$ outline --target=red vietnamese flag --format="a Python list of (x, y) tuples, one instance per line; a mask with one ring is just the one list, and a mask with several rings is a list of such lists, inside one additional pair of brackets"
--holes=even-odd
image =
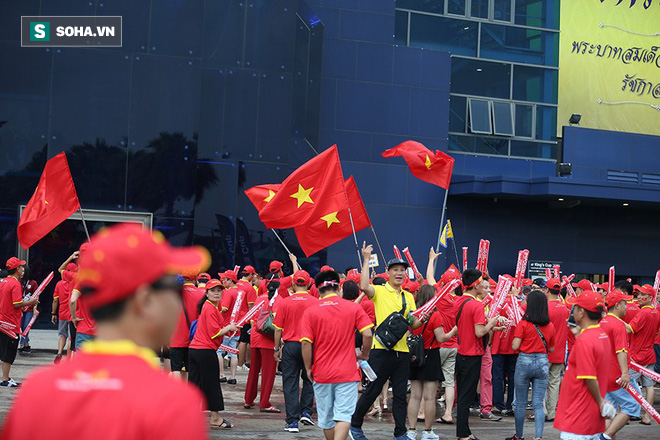
[(18, 239), (23, 248), (27, 249), (80, 209), (80, 205), (65, 154), (63, 151), (48, 161), (40, 178), (37, 188), (22, 213), (17, 230)]
[(326, 215), (328, 207), (332, 207), (333, 211), (338, 211), (349, 207), (344, 187), (344, 181), (336, 145), (333, 146), (302, 165), (283, 181), (279, 190), (265, 206), (259, 211), (259, 217), (267, 228), (288, 228), (303, 224), (319, 215), (319, 207), (326, 211), (320, 215)]
[[(325, 206), (317, 210), (318, 214), (306, 223), (295, 227), (295, 232), (301, 247), (307, 257), (353, 234), (348, 209), (337, 210), (332, 205), (323, 210)], [(359, 231), (371, 225), (369, 218), (352, 175), (345, 182), (346, 193), (349, 201), (355, 232)]]
[(399, 156), (403, 156), (409, 167), (412, 174), (421, 180), (441, 187), (445, 189), (449, 188), (452, 173), (454, 164), (454, 159), (448, 155), (438, 150), (434, 153), (430, 150), (420, 143), (413, 141), (406, 141), (396, 147), (384, 151), (381, 155), (386, 158)]
[(244, 191), (247, 196), (256, 208), (260, 212), (272, 199), (279, 190), (281, 186), (280, 184), (266, 184), (255, 186)]

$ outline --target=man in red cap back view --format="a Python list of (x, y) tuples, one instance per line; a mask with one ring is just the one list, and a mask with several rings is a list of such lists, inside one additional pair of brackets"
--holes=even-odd
[(21, 280), (25, 272), (25, 267), (26, 262), (12, 256), (6, 263), (6, 268), (8, 275), (0, 284), (0, 320), (6, 323), (6, 327), (2, 326), (5, 330), (0, 331), (0, 360), (2, 371), (2, 377), (0, 382), (0, 386), (13, 388), (19, 386), (19, 383), (10, 378), (9, 373), (12, 365), (15, 360), (18, 349), (19, 340), (18, 335), (21, 331), (20, 324), (22, 307), (35, 306), (39, 303), (37, 299), (25, 301), (23, 299)]
[[(283, 299), (279, 303), (273, 324), (276, 328), (274, 338), (274, 352), (275, 360), (281, 363), (283, 389), (286, 409), (286, 424), (284, 429), (289, 432), (295, 433), (299, 432), (299, 423), (310, 425), (314, 424), (311, 418), (313, 407), (313, 386), (306, 373), (300, 341), (302, 337), (302, 318), (305, 311), (319, 301), (308, 293), (308, 288), (312, 281), (309, 274), (303, 270), (297, 270), (292, 277), (293, 283), (293, 294)], [(301, 393), (298, 385), (301, 377), (303, 384)]]
[[(247, 292), (237, 287), (238, 280), (237, 275), (232, 269), (219, 274), (224, 290), (222, 297), (221, 309), (224, 319), (224, 326), (235, 323), (248, 312), (248, 305)], [(221, 383), (227, 382), (229, 384), (233, 385), (237, 384), (236, 375), (238, 364), (238, 358), (236, 354), (232, 353), (225, 354), (229, 360), (230, 372), (230, 376), (227, 380), (224, 375), (224, 366), (221, 358), (220, 365)], [(230, 334), (224, 336), (223, 345), (234, 349), (238, 348), (240, 334)], [(218, 349), (218, 356), (222, 357), (222, 351)]]
[(190, 331), (191, 323), (198, 318), (197, 305), (202, 298), (206, 295), (205, 289), (196, 286), (195, 282), (201, 274), (198, 275), (198, 270), (191, 270), (181, 274), (184, 281), (182, 292), (182, 305), (180, 309), (175, 330), (170, 339), (169, 347), (170, 369), (173, 375), (186, 379), (190, 368), (188, 359), (190, 340)]
[[(207, 439), (206, 423), (201, 408), (202, 394), (192, 386), (172, 378), (160, 370), (155, 351), (168, 344), (181, 308), (181, 286), (175, 275), (188, 270), (206, 269), (211, 259), (204, 248), (172, 248), (159, 232), (152, 233), (135, 224), (121, 224), (101, 231), (92, 238), (92, 244), (79, 258), (78, 286), (97, 323), (97, 339), (84, 344), (80, 352), (69, 361), (34, 372), (27, 378), (8, 415), (0, 439), (50, 438), (55, 440), (86, 439), (104, 439), (179, 440), (184, 438)], [(34, 422), (35, 414), (39, 414), (39, 423)]]
[[(257, 292), (254, 286), (253, 282), (256, 277), (256, 271), (253, 266), (247, 265), (242, 268), (240, 272), (240, 278), (237, 283), (237, 287), (245, 292), (248, 310), (252, 308), (255, 303), (257, 296)], [(250, 370), (246, 363), (249, 363), (248, 356), (250, 351), (248, 347), (250, 343), (251, 324), (247, 323), (241, 329), (238, 347), (239, 351), (238, 358), (238, 368), (244, 371)]]

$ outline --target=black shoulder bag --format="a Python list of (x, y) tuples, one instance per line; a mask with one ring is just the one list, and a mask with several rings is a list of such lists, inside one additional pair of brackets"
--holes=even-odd
[(428, 321), (424, 325), (422, 331), (420, 335), (409, 334), (407, 340), (407, 344), (409, 349), (411, 366), (418, 367), (422, 367), (425, 363), (427, 352), (424, 346), (423, 335), (425, 331)]
[(405, 294), (402, 290), (402, 309), (399, 311), (391, 313), (386, 319), (377, 326), (374, 337), (387, 351), (391, 350), (405, 335), (409, 329), (409, 322), (405, 317), (406, 305)]

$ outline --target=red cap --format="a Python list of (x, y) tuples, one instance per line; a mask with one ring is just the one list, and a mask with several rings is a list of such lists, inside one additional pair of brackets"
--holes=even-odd
[(321, 267), (320, 272), (329, 271), (334, 271), (334, 270), (331, 266), (327, 265), (325, 265)]
[(351, 269), (348, 273), (346, 278), (355, 282), (359, 284), (361, 276), (360, 271), (359, 273), (357, 269)]
[(545, 287), (552, 290), (560, 290), (561, 288), (561, 282), (559, 279), (555, 278), (550, 278), (545, 282)]
[(407, 280), (404, 284), (403, 289), (411, 293), (415, 293), (419, 290), (421, 286), (419, 282), (415, 280), (413, 281)]
[(231, 280), (235, 283), (239, 282), (238, 281), (236, 274), (233, 270), (228, 270), (226, 271), (217, 275), (219, 275), (221, 279), (227, 279)]
[(200, 273), (197, 277), (197, 281), (202, 281), (203, 279), (206, 283), (207, 282), (212, 279), (211, 278), (210, 274), (206, 273)]
[(6, 265), (6, 269), (9, 270), (15, 269), (26, 264), (26, 261), (21, 260), (16, 257), (12, 257), (7, 260)]
[(255, 274), (256, 272), (256, 271), (253, 266), (247, 265), (242, 269), (242, 273), (249, 274)]
[(389, 281), (389, 275), (385, 272), (386, 273), (377, 274), (376, 277), (380, 277), (386, 279), (384, 280)]
[(634, 284), (633, 287), (633, 293), (637, 293), (640, 292), (641, 286), (640, 286), (636, 284)]
[(79, 259), (79, 270), (77, 278), (81, 288), (93, 289), (88, 295), (88, 304), (92, 309), (122, 300), (132, 295), (139, 286), (153, 283), (166, 274), (177, 274), (193, 270), (206, 269), (210, 264), (210, 256), (207, 250), (201, 247), (176, 248), (171, 246), (160, 232), (145, 230), (140, 225), (123, 223), (102, 230), (95, 235), (92, 242)]
[(616, 304), (622, 301), (628, 301), (633, 299), (633, 295), (626, 295), (619, 290), (616, 289), (607, 294), (605, 301), (608, 308), (612, 307)]
[(71, 262), (69, 263), (68, 263), (65, 270), (75, 272), (78, 270), (78, 267), (76, 263)]
[(224, 288), (220, 280), (216, 279), (211, 279), (206, 283), (205, 288), (207, 291), (212, 288), (216, 287), (220, 287)]
[(525, 286), (529, 286), (533, 285), (533, 280), (529, 278), (524, 278), (522, 282), (522, 286), (525, 287)]
[(597, 309), (600, 305), (605, 310), (605, 304), (603, 300), (601, 295), (596, 292), (589, 290), (585, 290), (576, 298), (570, 297), (566, 299), (566, 303), (570, 305), (577, 305), (586, 310), (597, 313), (601, 311)]
[(601, 284), (595, 284), (596, 288), (599, 289), (608, 290), (609, 286), (609, 283), (603, 283)]
[(591, 282), (587, 279), (583, 279), (576, 283), (572, 283), (572, 286), (575, 287), (580, 288), (585, 291), (587, 291), (591, 290)]
[(79, 253), (81, 254), (83, 253), (89, 248), (90, 244), (89, 242), (86, 242), (82, 244), (81, 245), (79, 248)]
[(299, 270), (294, 273), (293, 278), (293, 282), (298, 285), (305, 286), (310, 284), (311, 280), (310, 276), (308, 272), (304, 270)]
[(280, 262), (276, 260), (270, 263), (269, 270), (272, 273), (278, 272), (282, 268), (283, 264)]
[(454, 279), (457, 279), (461, 277), (461, 276), (460, 272), (456, 269), (454, 265), (452, 264), (443, 274), (441, 277), (440, 281), (443, 285), (448, 283)]
[(181, 275), (182, 275), (183, 279), (187, 281), (195, 281), (197, 278), (199, 273), (199, 269), (192, 269), (184, 271), (183, 271)]
[(644, 294), (653, 296), (656, 293), (654, 287), (648, 284), (645, 284), (641, 286), (640, 285), (639, 292)]

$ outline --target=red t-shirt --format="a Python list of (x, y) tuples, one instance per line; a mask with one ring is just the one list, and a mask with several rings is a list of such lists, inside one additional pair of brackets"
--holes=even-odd
[(640, 308), (638, 304), (635, 300), (634, 300), (627, 303), (627, 309), (626, 314), (623, 319), (624, 321), (625, 322), (629, 324), (639, 312)]
[(601, 397), (606, 394), (607, 385), (611, 363), (609, 358), (610, 352), (610, 340), (599, 325), (588, 327), (578, 336), (568, 360), (568, 367), (565, 372), (560, 391), (554, 427), (561, 431), (581, 435), (594, 435), (603, 432), (606, 428), (605, 420), (600, 414), (600, 410), (598, 405), (591, 395), (585, 383), (584, 379), (598, 379)]
[(523, 319), (518, 324), (516, 327), (514, 337), (522, 339), (521, 340), (520, 352), (529, 354), (532, 353), (546, 353), (550, 348), (554, 346), (555, 341), (554, 336), (555, 331), (552, 323), (539, 327), (545, 339), (548, 348), (546, 349), (541, 338), (533, 324)]
[[(443, 328), (446, 333), (452, 330), (456, 325), (456, 312), (454, 308), (454, 303), (457, 297), (452, 292), (444, 296), (436, 305), (437, 310), (439, 310), (443, 323)], [(447, 341), (439, 345), (442, 348), (458, 348), (458, 339), (456, 334)]]
[(416, 329), (413, 329), (411, 333), (414, 335), (422, 335), (423, 343), (425, 349), (440, 348), (440, 344), (435, 337), (435, 329), (439, 327), (443, 327), (443, 323), (442, 318), (439, 312), (434, 311), (431, 315), (426, 323)]
[(183, 310), (184, 306), (190, 322), (191, 323), (198, 318), (197, 309), (197, 305), (201, 299), (205, 296), (205, 290), (197, 287), (192, 283), (185, 283), (183, 287), (182, 298), (182, 307), (180, 312), (175, 330), (170, 341), (170, 347), (181, 348), (187, 348), (190, 344), (190, 338), (189, 340), (190, 329)]
[[(92, 439), (124, 440), (129, 439), (154, 440), (179, 440), (183, 438), (207, 439), (207, 423), (199, 405), (203, 398), (197, 389), (181, 380), (173, 379), (151, 362), (157, 357), (148, 349), (138, 347), (130, 341), (105, 342), (92, 341), (69, 361), (39, 369), (26, 379), (16, 397), (0, 434), (0, 440), (38, 438), (46, 438), (55, 440)], [(38, 413), (38, 424), (34, 419)]]
[(235, 320), (238, 321), (249, 311), (247, 293), (238, 287), (234, 287), (229, 289), (225, 289), (222, 293), (221, 308), (222, 314), (224, 321), (224, 325), (229, 325), (231, 322), (231, 316), (233, 312), (236, 301), (238, 300), (239, 292), (242, 292), (242, 301)]
[(217, 350), (223, 339), (220, 335), (223, 325), (222, 317), (218, 308), (207, 300), (204, 304), (197, 323), (197, 329), (194, 338), (190, 343), (189, 348), (194, 349), (210, 349)]
[(20, 324), (22, 312), (21, 308), (16, 308), (15, 304), (23, 303), (22, 288), (21, 284), (15, 277), (9, 276), (0, 282), (0, 320), (10, 323), (15, 325), (14, 333), (20, 333)]
[(567, 341), (569, 329), (568, 328), (567, 321), (570, 314), (570, 310), (566, 308), (565, 304), (558, 300), (550, 300), (548, 303), (549, 318), (554, 327), (555, 332), (554, 343), (554, 351), (548, 354), (548, 359), (550, 363), (563, 364), (565, 360), (566, 343)]
[(273, 325), (282, 331), (282, 340), (286, 341), (299, 342), (302, 337), (302, 318), (306, 309), (319, 302), (319, 300), (313, 297), (306, 292), (298, 292), (290, 295), (289, 297), (281, 298), (274, 320)]
[(630, 351), (631, 359), (644, 366), (656, 363), (653, 342), (660, 327), (660, 314), (656, 309), (651, 306), (643, 306), (632, 321), (630, 321), (630, 325), (633, 331), (630, 336)]
[(360, 303), (360, 305), (363, 309), (374, 325), (375, 325), (376, 322), (375, 307), (372, 301), (365, 295)]
[[(76, 316), (82, 320), (77, 323), (77, 332), (89, 335), (96, 335), (96, 322), (92, 316), (91, 312), (83, 295), (78, 298), (76, 305)], [(77, 283), (73, 290), (74, 291), (79, 291), (79, 286)]]
[(58, 298), (58, 320), (71, 320), (70, 301), (75, 276), (75, 272), (67, 271), (65, 270), (62, 274), (63, 279), (56, 284), (54, 294), (54, 298)]
[(247, 281), (243, 280), (239, 280), (237, 284), (237, 288), (246, 292), (247, 305), (248, 309), (252, 307), (256, 300), (257, 296), (257, 292), (253, 285)]
[[(480, 324), (485, 325), (487, 322), (482, 302), (467, 293), (455, 299), (454, 308), (457, 317), (458, 339), (458, 353), (467, 356), (478, 356), (483, 355), (485, 351), (482, 338), (477, 338), (475, 331), (475, 326)], [(461, 314), (459, 318), (459, 310)], [(464, 307), (460, 308), (465, 303)]]
[(610, 352), (613, 353), (610, 369), (610, 377), (607, 386), (607, 392), (615, 391), (621, 388), (615, 381), (621, 376), (621, 370), (616, 356), (619, 352), (628, 352), (628, 337), (625, 322), (613, 314), (609, 314), (599, 322), (601, 327), (608, 337), (610, 342)]
[[(258, 314), (251, 320), (252, 324), (250, 343), (252, 348), (273, 349), (274, 347), (274, 340), (260, 333), (255, 327), (255, 321), (264, 309), (262, 308)], [(263, 307), (267, 308), (270, 302), (267, 294), (257, 297), (254, 307), (256, 307), (265, 302)], [(271, 311), (275, 314), (277, 313), (280, 297), (276, 296), (271, 308)]]
[[(309, 301), (310, 306), (306, 308), (302, 318), (302, 323), (300, 333), (300, 340), (306, 340), (314, 345), (314, 361), (312, 367), (312, 373), (314, 381), (320, 383), (335, 383), (356, 382), (360, 381), (361, 377), (357, 364), (354, 341), (356, 329), (361, 332), (374, 326), (369, 318), (359, 305), (341, 298), (333, 294), (319, 300)], [(290, 300), (285, 298), (282, 304)], [(294, 301), (297, 295), (292, 295)]]
[[(512, 325), (505, 334), (505, 330), (494, 332), (491, 347), (491, 351), (493, 355), (499, 354), (502, 355), (508, 355), (517, 354), (520, 352), (512, 349), (512, 344), (515, 334), (516, 326)], [(514, 296), (510, 295), (505, 299), (504, 305), (512, 304), (512, 302), (517, 300)], [(499, 315), (507, 318), (506, 312), (502, 306)]]

